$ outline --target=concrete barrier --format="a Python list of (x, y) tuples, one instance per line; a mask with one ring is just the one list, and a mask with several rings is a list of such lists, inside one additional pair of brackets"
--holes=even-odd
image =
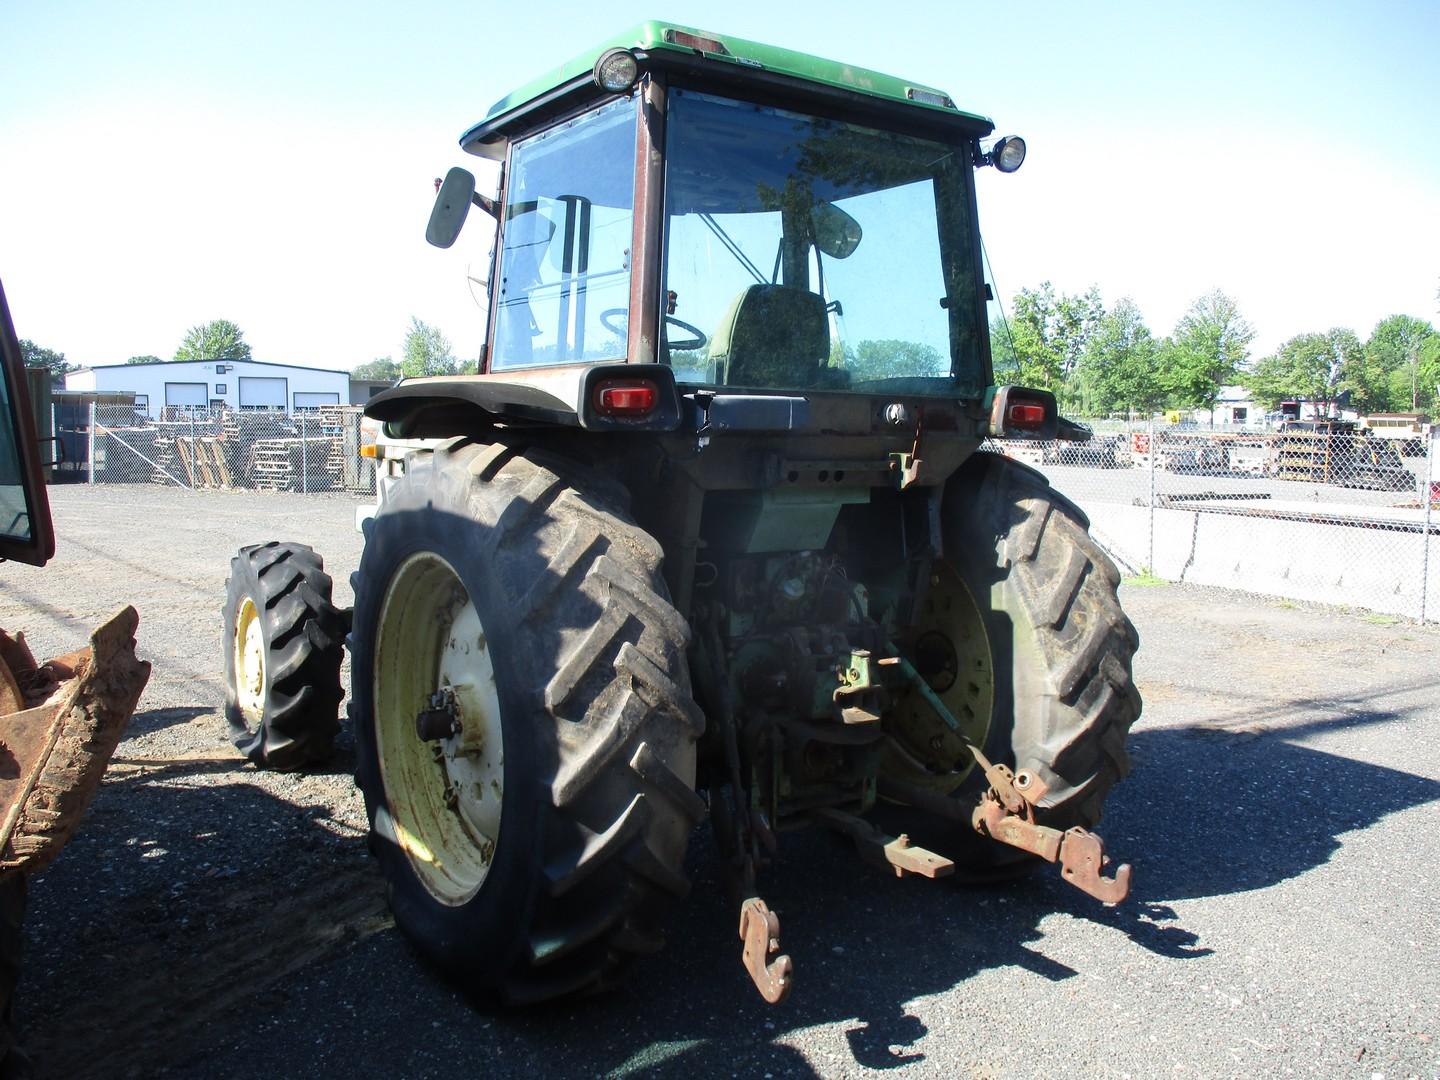
[[(1302, 601), (1347, 605), (1413, 618), (1422, 617), (1422, 590), (1426, 585), (1425, 551), (1420, 531), (1251, 516), (1247, 514), (1159, 507), (1153, 511), (1153, 563), (1151, 557), (1152, 512), (1146, 507), (1091, 502), (1084, 507), (1097, 540), (1111, 552), (1126, 573), (1146, 569), (1163, 579), (1242, 590)], [(1426, 617), (1440, 619), (1440, 536), (1433, 531), (1429, 537), (1428, 595), (1423, 606)]]

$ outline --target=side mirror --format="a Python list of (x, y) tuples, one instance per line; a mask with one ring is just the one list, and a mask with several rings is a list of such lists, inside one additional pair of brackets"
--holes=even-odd
[(427, 243), (440, 248), (448, 248), (452, 246), (460, 233), (475, 195), (475, 177), (463, 168), (455, 167), (450, 169), (438, 191), (426, 231)]
[(47, 493), (41, 471), (37, 438), (26, 379), (24, 363), (3, 291), (0, 285), (0, 356), (3, 378), (0, 382), (0, 560), (14, 560), (41, 566), (54, 554), (54, 538)]
[(862, 227), (852, 216), (832, 204), (823, 201), (816, 203), (811, 212), (811, 216), (815, 245), (823, 253), (838, 260), (848, 258), (857, 248), (863, 236)]

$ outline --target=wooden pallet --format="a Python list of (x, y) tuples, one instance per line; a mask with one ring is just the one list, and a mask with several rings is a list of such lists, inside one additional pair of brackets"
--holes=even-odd
[(218, 437), (194, 438), (179, 437), (174, 440), (174, 448), (186, 477), (192, 488), (216, 488), (229, 490), (233, 485), (231, 474), (221, 441)]

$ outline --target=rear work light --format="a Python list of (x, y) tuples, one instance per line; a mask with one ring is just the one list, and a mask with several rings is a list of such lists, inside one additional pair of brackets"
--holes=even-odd
[(604, 380), (595, 387), (592, 401), (597, 412), (606, 416), (642, 416), (654, 410), (658, 400), (658, 389), (655, 383), (648, 380), (616, 380)]

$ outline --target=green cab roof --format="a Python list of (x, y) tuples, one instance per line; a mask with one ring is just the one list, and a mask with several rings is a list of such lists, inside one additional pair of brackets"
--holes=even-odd
[(482, 122), (461, 138), (464, 145), (481, 129), (493, 130), (513, 112), (579, 78), (589, 75), (600, 55), (610, 48), (624, 48), (651, 53), (671, 52), (702, 57), (707, 61), (755, 69), (864, 94), (911, 107), (972, 119), (991, 128), (988, 117), (959, 110), (945, 91), (867, 69), (736, 37), (721, 35), (659, 20), (647, 20), (595, 46), (528, 83), (494, 104)]

